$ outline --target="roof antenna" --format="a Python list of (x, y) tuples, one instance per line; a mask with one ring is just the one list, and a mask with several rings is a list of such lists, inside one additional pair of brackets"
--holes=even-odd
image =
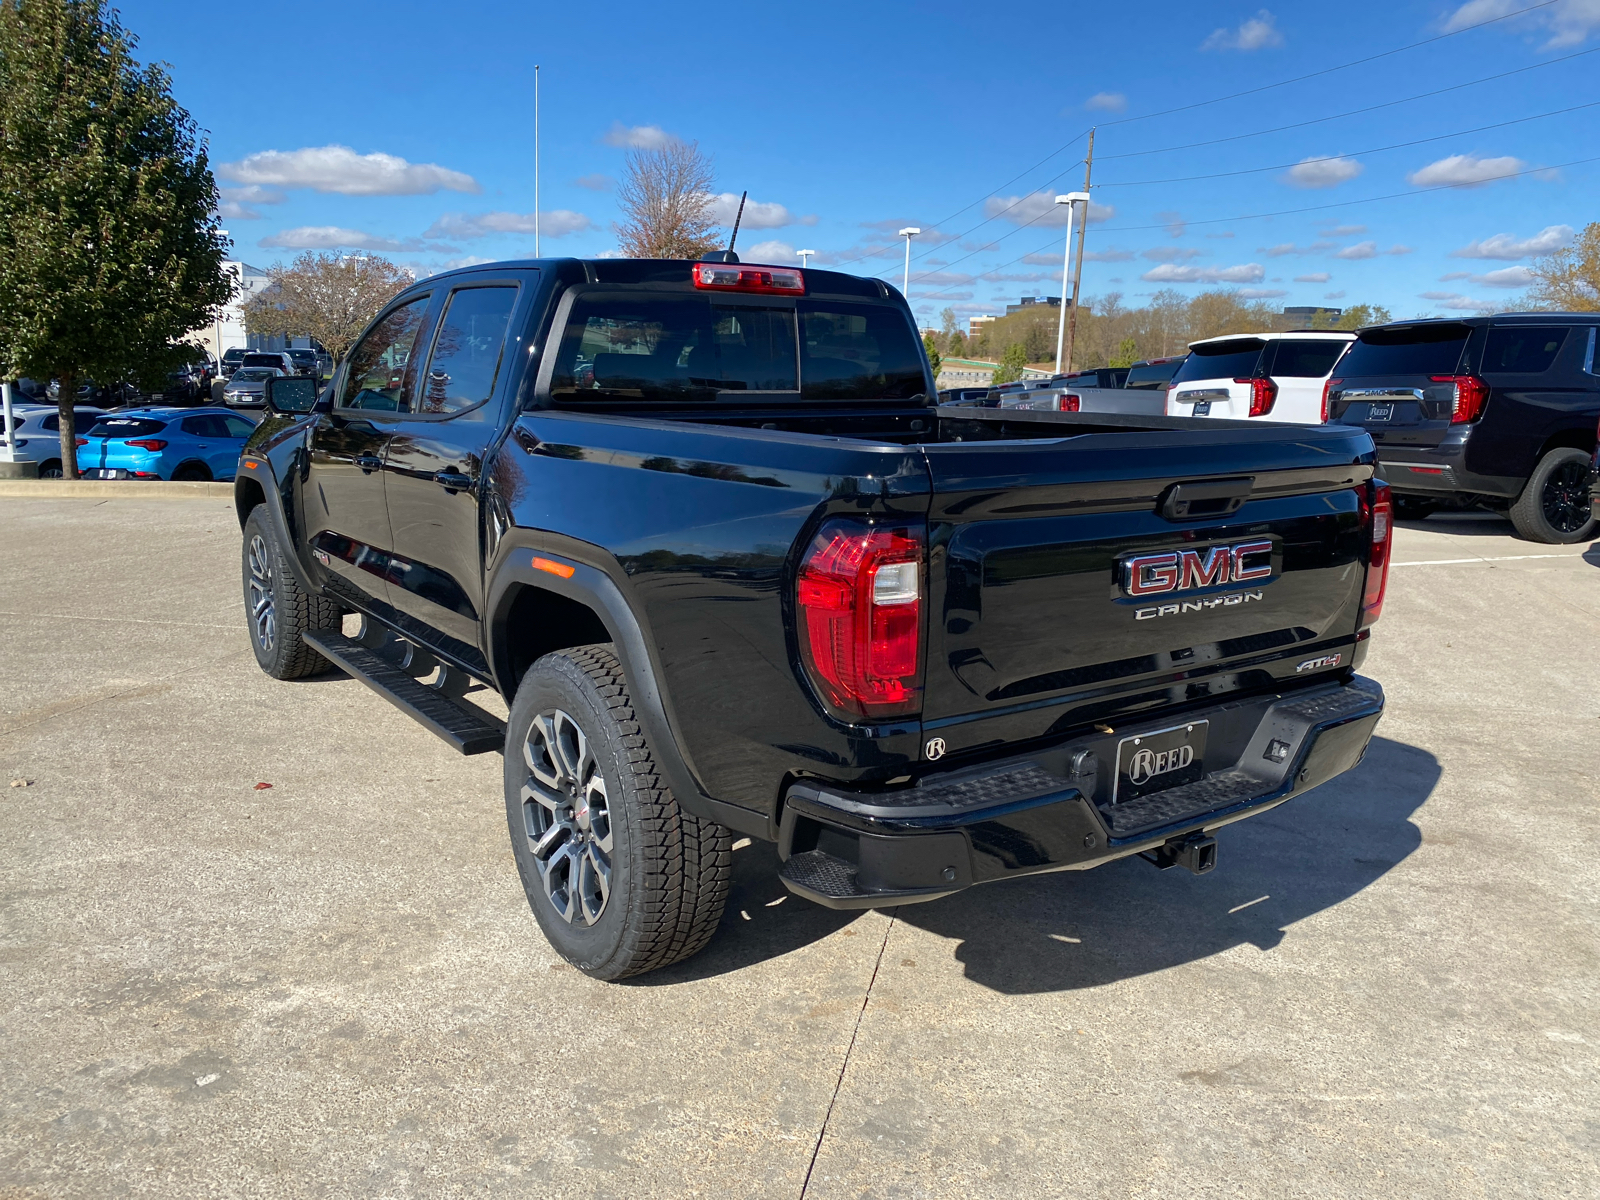
[(747, 190), (742, 192), (728, 248), (724, 251), (713, 251), (704, 255), (701, 261), (736, 263), (740, 261), (734, 251), (734, 247), (742, 218), (743, 211), (748, 194)]

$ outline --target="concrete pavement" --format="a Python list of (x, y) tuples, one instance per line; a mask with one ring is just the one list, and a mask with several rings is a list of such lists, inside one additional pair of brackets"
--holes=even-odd
[(886, 913), (834, 914), (785, 896), (769, 847), (741, 845), (730, 912), (710, 949), (684, 965), (623, 985), (601, 985), (567, 968), (544, 944), (521, 893), (507, 843), (496, 755), (463, 760), (353, 680), (275, 683), (256, 670), (241, 621), (237, 523), (227, 500), (3, 500), (0, 514), (0, 1199), (100, 1197), (806, 1196), (1590, 1196), (1600, 1189), (1600, 1031), (1595, 756), (1600, 549), (1530, 546), (1493, 518), (1445, 517), (1400, 527), (1388, 604), (1365, 669), (1387, 687), (1390, 707), (1363, 767), (1304, 798), (1222, 832), (1219, 870), (1200, 879), (1134, 862), (986, 888)]

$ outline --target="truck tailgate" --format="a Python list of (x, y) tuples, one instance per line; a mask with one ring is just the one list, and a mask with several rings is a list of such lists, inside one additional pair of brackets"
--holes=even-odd
[[(924, 724), (951, 752), (1054, 734), (1082, 725), (1153, 717), (1239, 691), (1270, 690), (1351, 667), (1365, 574), (1362, 493), (1372, 473), (1372, 443), (1356, 430), (1284, 427), (1196, 429), (1200, 422), (1165, 422), (1167, 430), (1099, 432), (1029, 441), (959, 442), (925, 446), (934, 493), (929, 517), (930, 605)], [(1175, 490), (1195, 498), (1185, 516), (1170, 503)]]

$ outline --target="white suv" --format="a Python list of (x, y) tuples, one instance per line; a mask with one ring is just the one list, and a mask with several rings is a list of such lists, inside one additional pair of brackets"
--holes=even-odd
[(1324, 385), (1355, 334), (1341, 331), (1301, 331), (1211, 338), (1190, 344), (1190, 353), (1167, 386), (1166, 415), (1242, 419), (1257, 417), (1284, 423), (1322, 424), (1326, 419)]

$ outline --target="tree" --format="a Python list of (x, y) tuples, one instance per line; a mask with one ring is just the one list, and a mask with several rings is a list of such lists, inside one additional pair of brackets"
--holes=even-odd
[(1600, 311), (1600, 222), (1590, 222), (1573, 245), (1536, 260), (1531, 269), (1535, 281), (1525, 301), (1528, 308), (1567, 311)]
[(998, 366), (992, 377), (991, 385), (996, 387), (1019, 379), (1028, 361), (1024, 345), (1020, 342), (1013, 342), (1005, 348), (1000, 358)]
[(634, 258), (698, 258), (721, 245), (713, 209), (714, 177), (711, 160), (699, 151), (698, 144), (674, 142), (657, 149), (636, 149), (628, 151), (617, 187), (617, 201), (626, 219), (614, 227), (623, 256)]
[(949, 357), (963, 357), (967, 352), (967, 340), (962, 331), (958, 329), (950, 334), (947, 345), (947, 349)]
[(242, 307), (247, 331), (252, 334), (312, 337), (337, 361), (342, 359), (355, 339), (387, 301), (412, 282), (412, 274), (381, 256), (342, 256), (330, 253), (304, 252), (288, 267), (276, 263), (268, 272), (271, 283)]
[(1139, 358), (1136, 339), (1130, 336), (1122, 339), (1118, 346), (1117, 353), (1109, 361), (1107, 365), (1114, 367), (1131, 367)]
[(100, 0), (0, 0), (0, 375), (59, 379), (61, 461), (66, 478), (77, 477), (73, 407), (79, 378), (151, 384), (198, 350), (178, 341), (210, 320), (231, 293), (222, 269), (225, 243), (218, 229), (216, 185), (193, 120), (171, 97), (169, 77), (160, 66), (141, 67), (133, 58), (136, 42)]
[(934, 342), (934, 337), (932, 333), (926, 333), (923, 339), (923, 343), (936, 384), (941, 370), (942, 358)]
[(1368, 326), (1385, 324), (1392, 320), (1390, 312), (1386, 307), (1376, 305), (1358, 304), (1345, 308), (1339, 320), (1331, 328), (1348, 331), (1354, 331)]

